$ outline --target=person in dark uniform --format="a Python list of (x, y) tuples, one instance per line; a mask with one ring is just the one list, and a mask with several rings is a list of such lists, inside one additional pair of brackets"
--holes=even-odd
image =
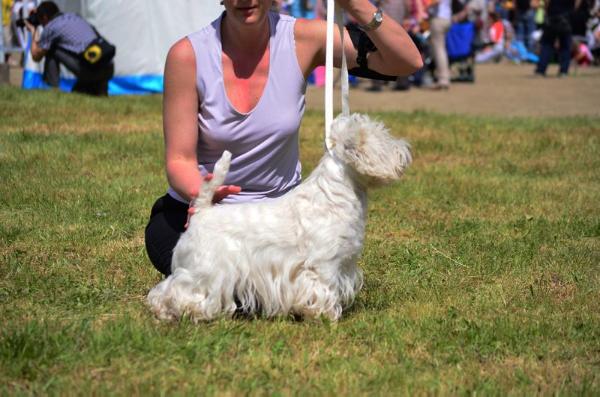
[(535, 73), (539, 75), (545, 76), (547, 67), (552, 59), (555, 49), (555, 44), (558, 40), (559, 48), (558, 55), (560, 68), (559, 71), (559, 77), (568, 75), (572, 40), (572, 36), (571, 17), (575, 9), (579, 7), (581, 0), (549, 0), (547, 7), (547, 11), (546, 22), (543, 29), (543, 34), (541, 40), (541, 47), (540, 58), (536, 68)]

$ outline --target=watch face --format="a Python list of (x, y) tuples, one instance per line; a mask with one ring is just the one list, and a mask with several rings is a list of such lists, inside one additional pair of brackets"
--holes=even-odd
[(373, 15), (372, 19), (368, 24), (364, 25), (360, 25), (360, 27), (364, 30), (372, 30), (378, 27), (379, 27), (382, 22), (383, 18), (383, 14), (381, 9), (378, 9)]

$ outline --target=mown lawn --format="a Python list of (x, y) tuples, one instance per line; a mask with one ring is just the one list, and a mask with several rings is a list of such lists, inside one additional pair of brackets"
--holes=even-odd
[[(52, 92), (28, 92), (2, 87), (0, 97), (0, 395), (145, 394), (237, 395), (242, 394), (358, 395), (468, 394), (489, 395), (599, 395), (600, 387), (600, 118), (507, 119), (448, 116), (422, 112), (376, 114), (398, 135), (405, 136), (413, 143), (415, 162), (401, 183), (371, 193), (367, 237), (361, 262), (366, 283), (355, 304), (338, 324), (268, 320), (223, 320), (208, 324), (158, 323), (144, 306), (145, 293), (160, 279), (147, 260), (143, 244), (143, 231), (152, 202), (166, 190), (163, 168), (160, 101), (158, 96), (97, 99)], [(302, 125), (301, 144), (305, 173), (309, 172), (322, 153), (322, 114), (308, 112)]]

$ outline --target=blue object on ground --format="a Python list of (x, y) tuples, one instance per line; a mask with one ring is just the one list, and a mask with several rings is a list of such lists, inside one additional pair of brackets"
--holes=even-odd
[(473, 44), (475, 37), (475, 24), (472, 22), (463, 22), (461, 23), (455, 23), (451, 25), (446, 37), (446, 45), (448, 56), (450, 61), (463, 59), (473, 55)]
[(517, 55), (520, 60), (533, 63), (537, 63), (539, 61), (539, 57), (535, 54), (531, 52), (529, 52), (523, 42), (519, 41), (513, 41), (511, 44), (512, 49), (516, 52)]

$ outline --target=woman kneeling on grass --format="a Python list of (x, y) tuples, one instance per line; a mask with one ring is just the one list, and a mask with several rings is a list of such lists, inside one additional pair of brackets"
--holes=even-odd
[[(275, 198), (281, 196), (300, 183), (301, 169), (299, 159), (298, 134), (305, 104), (306, 79), (314, 68), (325, 63), (326, 25), (325, 21), (297, 19), (271, 12), (272, 0), (224, 0), (225, 12), (209, 26), (178, 41), (169, 51), (165, 65), (163, 112), (167, 178), (170, 186), (166, 195), (158, 199), (152, 209), (145, 236), (146, 246), (151, 263), (164, 275), (170, 275), (172, 251), (185, 228), (189, 203), (198, 194), (224, 149), (234, 154), (226, 182), (217, 192), (216, 199), (224, 203), (237, 203)], [(375, 76), (379, 73), (392, 76), (410, 75), (422, 67), (421, 55), (404, 29), (366, 0), (339, 0), (338, 4), (362, 25), (363, 44), (369, 38), (378, 50), (367, 53), (368, 44), (355, 49), (346, 30), (344, 50), (348, 59), (348, 67), (358, 74)], [(336, 30), (334, 58), (336, 66), (341, 64), (341, 40)]]

